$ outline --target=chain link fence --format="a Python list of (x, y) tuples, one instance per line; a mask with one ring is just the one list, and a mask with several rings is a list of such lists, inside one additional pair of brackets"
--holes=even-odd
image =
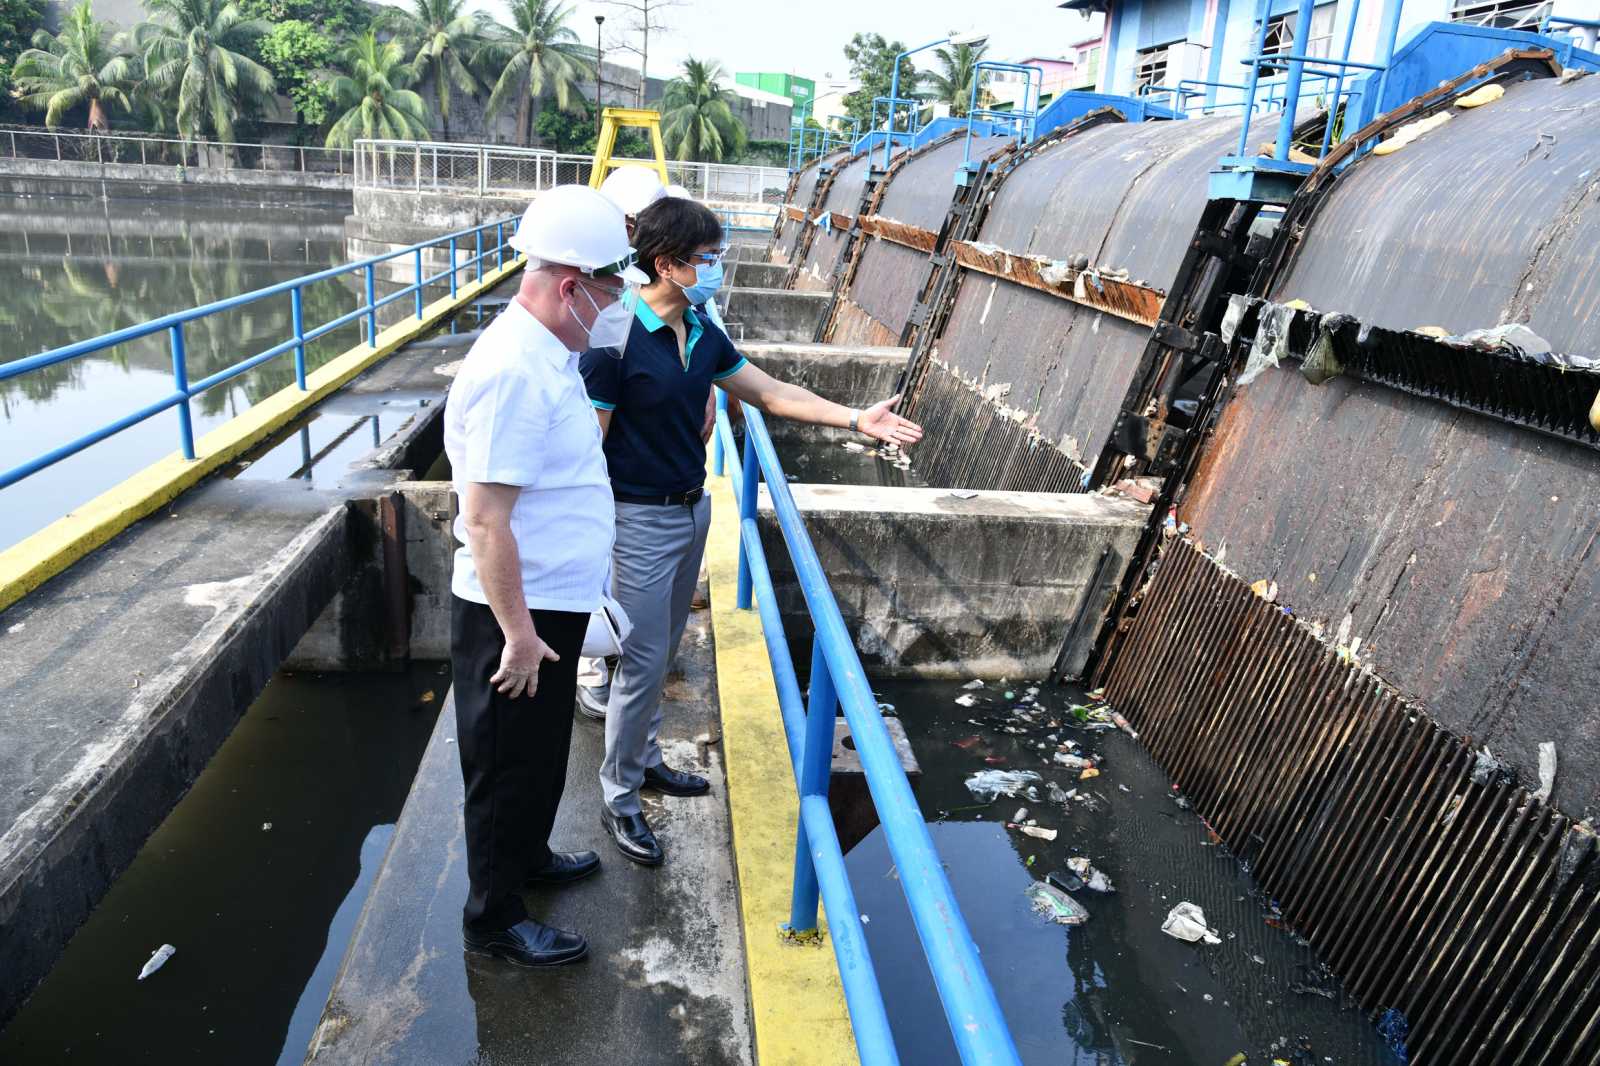
[[(522, 196), (558, 185), (588, 183), (595, 157), (516, 147), (423, 142), (362, 140), (356, 142), (355, 181), (357, 188), (440, 193), (461, 192), (482, 195)], [(668, 182), (684, 186), (696, 199), (740, 203), (782, 204), (788, 173), (783, 168), (668, 161)], [(650, 160), (614, 160), (652, 165)]]
[(119, 133), (76, 133), (21, 126), (0, 126), (0, 157), (109, 164), (132, 164), (261, 171), (348, 174), (353, 172), (354, 154), (351, 150), (306, 146), (208, 142)]

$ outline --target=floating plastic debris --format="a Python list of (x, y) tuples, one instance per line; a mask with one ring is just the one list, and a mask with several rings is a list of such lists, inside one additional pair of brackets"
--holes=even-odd
[(1514, 771), (1503, 761), (1494, 756), (1488, 747), (1484, 746), (1476, 755), (1471, 777), (1472, 783), (1484, 786), (1513, 784), (1515, 780)]
[(1094, 768), (1092, 760), (1073, 754), (1058, 752), (1051, 756), (1054, 762), (1066, 768), (1080, 771)]
[(1539, 745), (1538, 754), (1540, 787), (1531, 797), (1542, 804), (1548, 802), (1553, 790), (1557, 769), (1557, 755), (1555, 742), (1544, 742)]
[(977, 772), (965, 782), (966, 787), (977, 799), (987, 802), (995, 799), (1000, 796), (1014, 797), (1031, 782), (1035, 782), (1041, 779), (1039, 774), (1033, 771), (1014, 771), (987, 770)]
[(1033, 882), (1026, 891), (1026, 895), (1032, 902), (1036, 910), (1058, 924), (1071, 925), (1080, 925), (1089, 919), (1089, 912), (1064, 892), (1053, 885), (1045, 882)]
[(261, 827), (262, 832), (269, 832), (272, 830), (273, 824), (272, 822), (264, 822)]
[(1027, 820), (1029, 812), (1026, 807), (1020, 807), (1013, 815), (1012, 822), (1021, 823)]
[(1089, 859), (1080, 856), (1069, 859), (1067, 863), (1068, 869), (1093, 891), (1104, 893), (1112, 893), (1116, 891), (1110, 878), (1090, 863)]
[(956, 705), (968, 708), (975, 706), (977, 702), (976, 698), (970, 694), (965, 694), (955, 698), (954, 702)]
[(972, 679), (961, 687), (968, 691), (980, 689), (984, 687), (984, 682), (979, 679)]
[(1089, 766), (1081, 771), (1079, 776), (1081, 780), (1088, 780), (1099, 776), (1100, 772), (1095, 766)]
[(981, 737), (977, 735), (971, 735), (952, 742), (953, 746), (967, 751), (981, 742)]
[(1054, 841), (1058, 834), (1058, 830), (1031, 825), (1025, 825), (1013, 823), (1009, 823), (1008, 827), (1016, 830), (1027, 836), (1048, 841)]
[(1207, 925), (1203, 910), (1196, 904), (1186, 901), (1178, 904), (1172, 908), (1161, 926), (1161, 931), (1174, 938), (1188, 942), (1202, 942), (1212, 945), (1220, 944), (1221, 940)]
[(164, 944), (155, 950), (151, 957), (144, 965), (138, 975), (137, 980), (142, 981), (156, 972), (175, 954), (175, 946), (168, 944)]

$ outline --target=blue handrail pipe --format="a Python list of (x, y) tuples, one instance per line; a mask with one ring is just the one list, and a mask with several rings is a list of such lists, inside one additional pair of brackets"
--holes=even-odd
[[(293, 350), (296, 387), (306, 391), (306, 345), (351, 322), (365, 319), (368, 346), (377, 347), (377, 309), (411, 296), (416, 318), (423, 318), (425, 287), (448, 278), (450, 295), (456, 295), (458, 274), (463, 270), (475, 270), (479, 282), (491, 257), (496, 269), (506, 262), (506, 235), (517, 219), (511, 216), (394, 251), (307, 275), (40, 353), (0, 364), (0, 381), (74, 360), (149, 336), (166, 333), (171, 354), (173, 391), (132, 412), (0, 473), (1, 490), (158, 414), (177, 408), (180, 451), (186, 461), (196, 459), (190, 401), (196, 396)], [(195, 321), (286, 294), (291, 304), (292, 335), (271, 347), (197, 381), (189, 380), (185, 327)], [(306, 286), (351, 274), (363, 275), (365, 302), (354, 310), (308, 330), (304, 324), (303, 293)], [(412, 260), (414, 281), (381, 299), (376, 296), (375, 269), (379, 264), (407, 258)], [(422, 255), (429, 248), (448, 248), (451, 268), (425, 278)], [(458, 260), (458, 248), (471, 239), (476, 253), (464, 261)], [(491, 234), (493, 244), (485, 249), (485, 236)]]
[[(739, 474), (733, 481), (740, 518), (737, 606), (759, 611), (799, 794), (799, 818), (789, 932), (816, 931), (819, 896), (827, 912), (830, 935), (861, 1062), (869, 1066), (892, 1066), (899, 1062), (876, 973), (844, 863), (827, 797), (837, 709), (843, 708), (882, 829), (962, 1062), (990, 1066), (1020, 1066), (1019, 1055), (883, 719), (760, 412), (747, 405), (744, 410), (745, 432)], [(763, 480), (814, 627), (809, 698), (803, 702), (756, 519), (759, 486)], [(727, 455), (739, 454), (728, 414), (727, 395), (718, 389), (713, 472), (720, 477)]]

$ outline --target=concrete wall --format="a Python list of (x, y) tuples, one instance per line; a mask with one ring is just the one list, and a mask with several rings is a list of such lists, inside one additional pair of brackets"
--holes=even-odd
[(735, 288), (729, 292), (722, 313), (730, 336), (735, 342), (750, 341), (807, 342), (812, 340), (817, 326), (826, 310), (830, 295), (823, 292), (803, 292), (790, 290)]
[[(865, 406), (890, 396), (911, 352), (906, 348), (852, 347), (812, 344), (757, 343), (742, 345), (740, 351), (754, 364), (777, 379), (802, 386), (830, 400), (853, 407)], [(766, 421), (773, 440), (780, 444), (790, 440), (821, 441), (861, 439), (847, 430), (794, 423), (784, 419), (772, 418)]]
[(198, 167), (128, 163), (105, 163), (18, 158), (0, 158), (0, 177), (26, 177), (133, 182), (155, 182), (232, 188), (348, 190), (352, 183), (352, 175), (346, 174), (274, 170)]
[[(790, 486), (863, 661), (875, 675), (963, 677), (982, 676), (1041, 677), (1049, 673), (1080, 611), (1086, 614), (1066, 659), (1081, 669), (1099, 618), (1143, 529), (1150, 509), (1125, 499), (1083, 494), (987, 492), (961, 500), (947, 490), (794, 484)], [(761, 502), (762, 537), (790, 637), (809, 632), (809, 617), (766, 495)], [(1112, 554), (1103, 568), (1099, 564), (1106, 549)]]

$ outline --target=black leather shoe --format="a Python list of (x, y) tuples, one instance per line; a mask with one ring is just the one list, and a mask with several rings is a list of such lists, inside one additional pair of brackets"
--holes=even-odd
[(590, 687), (582, 686), (577, 687), (577, 711), (590, 720), (605, 721), (610, 692), (610, 682), (603, 685)]
[(463, 929), (463, 946), (468, 952), (501, 958), (523, 967), (547, 967), (575, 962), (587, 954), (588, 942), (582, 935), (554, 928), (528, 918), (507, 929), (489, 933), (477, 933)]
[(651, 790), (670, 796), (693, 796), (705, 794), (710, 791), (710, 784), (707, 779), (694, 774), (675, 770), (663, 763), (646, 769), (641, 789)]
[(591, 875), (600, 869), (600, 858), (593, 850), (575, 853), (553, 853), (550, 862), (529, 876), (527, 883), (531, 885), (559, 885), (571, 883)]
[(663, 850), (642, 814), (618, 815), (603, 807), (601, 813), (602, 825), (611, 836), (624, 856), (637, 863), (649, 866), (660, 865), (664, 859)]

